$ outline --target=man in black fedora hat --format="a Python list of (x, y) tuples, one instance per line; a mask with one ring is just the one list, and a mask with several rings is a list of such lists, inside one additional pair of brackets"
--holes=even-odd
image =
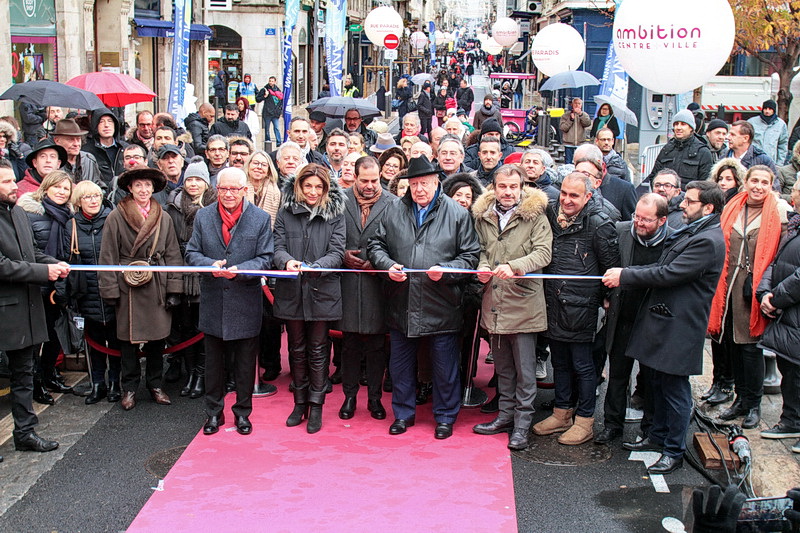
[(75, 120), (66, 118), (57, 122), (53, 135), (53, 141), (67, 152), (67, 159), (62, 162), (62, 167), (73, 179), (75, 183), (86, 180), (94, 182), (104, 190), (108, 187), (102, 177), (96, 159), (91, 153), (81, 151), (84, 138), (88, 132), (81, 129)]
[(45, 138), (37, 144), (34, 148), (26, 157), (26, 162), (29, 168), (25, 172), (22, 179), (18, 183), (19, 190), (18, 192), (19, 196), (25, 193), (34, 191), (38, 189), (44, 177), (51, 172), (60, 168), (67, 159), (67, 154), (66, 150), (49, 139)]
[[(461, 391), (458, 369), (460, 353), (458, 342), (463, 318), (461, 293), (464, 275), (443, 272), (447, 268), (474, 269), (478, 262), (480, 247), (469, 212), (443, 193), (439, 181), (441, 170), (422, 155), (410, 160), (407, 176), (411, 193), (389, 205), (375, 236), (369, 240), (368, 255), (375, 269), (390, 270), (387, 299), (391, 304), (387, 310), (387, 324), (390, 330), (391, 346), (390, 372), (393, 382), (392, 404), (395, 420), (388, 431), (393, 435), (399, 435), (415, 424), (416, 354), (420, 339), (428, 338), (433, 369), (435, 434), (436, 439), (445, 439), (452, 435), (453, 425), (460, 409)], [(404, 268), (429, 270), (425, 273), (405, 273)]]

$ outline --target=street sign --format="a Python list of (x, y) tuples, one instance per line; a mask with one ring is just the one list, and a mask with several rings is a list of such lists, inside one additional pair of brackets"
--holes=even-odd
[(399, 44), (399, 39), (397, 35), (393, 34), (387, 34), (384, 38), (384, 45), (388, 50), (394, 50), (398, 48)]
[(355, 33), (364, 31), (363, 30), (363, 26), (360, 24), (351, 24), (349, 27), (349, 31)]
[(268, 36), (275, 36), (276, 34), (276, 28), (266, 28), (265, 31), (265, 35)]
[(384, 58), (388, 60), (396, 60), (398, 57), (398, 50), (394, 49), (386, 49), (384, 52)]

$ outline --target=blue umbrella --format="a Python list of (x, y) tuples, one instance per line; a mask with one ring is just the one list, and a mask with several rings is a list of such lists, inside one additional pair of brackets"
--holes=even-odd
[(539, 91), (554, 91), (565, 88), (576, 88), (593, 85), (599, 85), (600, 81), (590, 73), (582, 71), (566, 71), (552, 76), (542, 84)]

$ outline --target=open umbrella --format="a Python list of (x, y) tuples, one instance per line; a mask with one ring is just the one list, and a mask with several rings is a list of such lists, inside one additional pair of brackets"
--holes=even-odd
[(74, 77), (66, 82), (67, 85), (85, 90), (95, 94), (109, 107), (122, 107), (128, 104), (150, 101), (158, 95), (138, 80), (125, 74), (109, 72), (93, 72)]
[(554, 75), (544, 82), (540, 88), (541, 91), (553, 91), (565, 88), (576, 88), (593, 85), (599, 85), (600, 81), (590, 73), (582, 71), (566, 71)]
[(368, 101), (362, 98), (355, 98), (343, 96), (321, 98), (307, 105), (308, 111), (320, 111), (324, 113), (329, 117), (343, 117), (349, 109), (357, 109), (363, 118), (382, 116), (382, 112)]
[(416, 85), (423, 85), (426, 81), (432, 84), (434, 83), (434, 78), (431, 74), (427, 73), (420, 73), (411, 77), (412, 83)]
[(28, 102), (44, 107), (55, 106), (89, 110), (99, 109), (105, 107), (104, 103), (93, 93), (58, 82), (46, 80), (37, 80), (13, 85), (0, 96), (0, 100), (19, 100), (25, 97)]
[(626, 102), (613, 95), (596, 95), (594, 98), (595, 102), (599, 105), (606, 103), (611, 107), (616, 118), (620, 121), (636, 126), (638, 126), (638, 120), (633, 111), (626, 106)]

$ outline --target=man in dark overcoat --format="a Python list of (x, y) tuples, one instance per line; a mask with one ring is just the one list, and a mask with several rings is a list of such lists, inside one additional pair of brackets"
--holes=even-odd
[(186, 262), (191, 266), (217, 266), (221, 271), (201, 277), (199, 329), (205, 334), (206, 358), (206, 382), (205, 409), (208, 417), (203, 429), (205, 435), (215, 434), (224, 423), (225, 361), (229, 353), (233, 362), (236, 387), (236, 401), (232, 408), (237, 430), (242, 435), (250, 434), (253, 428), (248, 416), (252, 413), (252, 401), (262, 319), (263, 294), (259, 277), (237, 274), (236, 270), (265, 270), (271, 268), (273, 252), (273, 239), (269, 214), (246, 201), (247, 189), (246, 175), (241, 169), (230, 167), (219, 172), (217, 183), (218, 201), (198, 211), (195, 220), (192, 236), (186, 247)]
[(609, 288), (619, 287), (623, 290), (647, 289), (647, 293), (638, 311), (626, 355), (638, 360), (644, 371), (648, 372), (653, 404), (653, 422), (644, 438), (622, 446), (632, 451), (651, 450), (661, 451), (662, 455), (647, 471), (652, 474), (667, 474), (682, 466), (686, 435), (692, 410), (692, 400), (689, 376), (702, 373), (702, 357), (711, 304), (726, 255), (726, 247), (719, 221), (724, 202), (723, 192), (711, 181), (695, 181), (687, 184), (683, 204), (685, 227), (670, 236), (657, 263), (653, 265), (609, 269), (604, 276), (604, 284)]
[[(381, 403), (382, 389), (382, 379), (386, 368), (385, 337), (387, 330), (385, 323), (385, 302), (381, 277), (369, 274), (358, 273), (354, 274), (343, 274), (341, 278), (343, 315), (338, 327), (343, 333), (342, 374), (342, 385), (345, 398), (339, 413), (341, 420), (354, 417), (362, 360), (365, 362), (368, 394), (368, 409), (372, 417), (380, 420), (386, 418), (386, 411)], [(375, 234), (388, 206), (396, 197), (381, 187), (379, 161), (371, 155), (357, 159), (355, 166), (355, 184), (345, 191), (346, 248), (343, 262), (346, 268), (356, 270), (371, 270), (373, 266), (367, 257), (367, 241)]]
[(13, 438), (16, 450), (46, 452), (58, 449), (58, 442), (43, 439), (34, 432), (38, 419), (32, 406), (33, 398), (34, 352), (48, 339), (43, 302), (41, 295), (41, 286), (69, 274), (68, 265), (42, 253), (36, 249), (30, 223), (24, 212), (16, 205), (18, 188), (13, 168), (7, 160), (0, 160), (0, 350), (6, 351), (11, 378), (11, 403), (14, 422)]

